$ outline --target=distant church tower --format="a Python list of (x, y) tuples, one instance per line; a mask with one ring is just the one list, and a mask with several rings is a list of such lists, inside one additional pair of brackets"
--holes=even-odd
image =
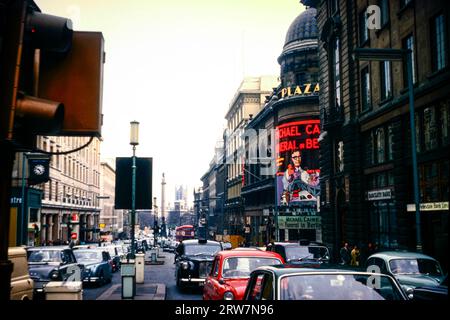
[(163, 172), (162, 176), (161, 187), (161, 208), (160, 213), (161, 211), (161, 217), (163, 217), (165, 221), (166, 217), (167, 219), (166, 215), (166, 211), (165, 196), (165, 187), (166, 183), (165, 180), (165, 176)]

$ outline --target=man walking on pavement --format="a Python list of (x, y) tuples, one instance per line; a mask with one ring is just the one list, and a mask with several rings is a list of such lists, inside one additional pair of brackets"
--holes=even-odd
[(351, 255), (348, 243), (346, 242), (345, 242), (343, 247), (340, 250), (341, 264), (345, 265), (349, 265), (351, 260)]

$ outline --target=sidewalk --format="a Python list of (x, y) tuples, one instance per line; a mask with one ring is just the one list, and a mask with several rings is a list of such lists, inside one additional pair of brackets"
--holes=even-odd
[[(145, 283), (140, 284), (136, 284), (136, 292), (134, 300), (166, 300), (166, 285), (162, 283)], [(98, 297), (97, 300), (122, 300), (122, 284), (115, 284)], [(144, 272), (146, 273), (149, 271), (146, 269), (152, 267), (150, 251), (145, 254), (145, 267)], [(166, 256), (161, 255), (162, 251), (157, 257), (158, 263), (156, 264), (164, 264)]]

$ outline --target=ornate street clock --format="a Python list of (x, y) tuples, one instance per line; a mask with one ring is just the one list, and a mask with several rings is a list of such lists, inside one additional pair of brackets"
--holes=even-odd
[(29, 171), (28, 184), (31, 185), (35, 184), (44, 183), (48, 181), (49, 179), (49, 159), (37, 158), (29, 158), (28, 161), (29, 167)]

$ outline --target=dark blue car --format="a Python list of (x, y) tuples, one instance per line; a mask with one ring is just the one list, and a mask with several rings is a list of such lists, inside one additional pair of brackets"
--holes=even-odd
[(87, 283), (94, 283), (100, 285), (111, 282), (112, 278), (112, 268), (110, 262), (111, 259), (108, 252), (99, 248), (93, 249), (79, 249), (74, 251), (74, 253), (78, 262), (84, 265), (83, 281)]

